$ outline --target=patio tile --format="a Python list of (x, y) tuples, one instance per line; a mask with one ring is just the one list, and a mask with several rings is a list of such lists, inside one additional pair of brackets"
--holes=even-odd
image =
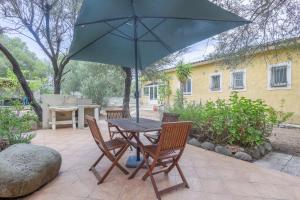
[[(171, 200), (192, 199), (203, 200), (300, 200), (300, 178), (288, 175), (274, 170), (263, 168), (254, 164), (241, 161), (236, 159), (200, 149), (193, 146), (188, 145), (180, 161), (180, 165), (191, 188), (181, 188), (163, 195), (161, 199)], [(49, 130), (42, 130), (38, 131), (37, 136), (33, 141), (34, 144), (45, 145), (53, 148), (57, 150), (61, 153), (63, 160), (62, 168), (58, 177), (50, 183), (28, 197), (24, 198), (26, 200), (117, 200), (130, 200), (134, 199), (143, 200), (147, 200), (156, 199), (149, 177), (145, 182), (140, 179), (146, 171), (142, 169), (133, 180), (127, 180), (128, 176), (125, 175), (116, 168), (112, 172), (107, 178), (103, 184), (97, 186), (97, 181), (93, 174), (88, 171), (89, 167), (99, 156), (100, 152), (94, 143), (88, 129), (81, 130), (63, 129), (59, 129), (55, 131)], [(167, 176), (163, 174), (155, 175), (159, 188), (162, 189), (173, 184), (181, 182), (180, 176), (175, 168)], [(101, 174), (110, 166), (111, 162), (105, 158), (95, 169)], [(119, 163), (124, 164), (127, 156), (135, 153), (128, 150)], [(105, 137), (108, 137), (106, 125), (102, 120), (100, 127), (104, 129)], [(283, 155), (278, 155), (278, 160)], [(131, 173), (134, 169), (128, 169)], [(298, 161), (293, 161), (296, 165)]]

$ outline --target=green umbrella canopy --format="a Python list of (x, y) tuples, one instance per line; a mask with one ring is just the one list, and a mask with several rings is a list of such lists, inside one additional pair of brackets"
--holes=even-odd
[(225, 10), (206, 0), (85, 0), (81, 8), (74, 30), (74, 36), (69, 53), (70, 59), (104, 63), (129, 67), (136, 67), (142, 70), (158, 60), (172, 53), (205, 39), (225, 31), (248, 23), (248, 21), (236, 15)]

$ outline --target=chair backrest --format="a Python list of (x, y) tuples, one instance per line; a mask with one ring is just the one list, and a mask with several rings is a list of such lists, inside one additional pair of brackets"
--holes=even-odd
[(98, 126), (95, 118), (91, 116), (87, 115), (86, 114), (86, 119), (91, 132), (95, 142), (96, 142), (96, 144), (104, 150), (108, 149), (107, 148), (104, 141), (100, 130)]
[(165, 112), (163, 113), (162, 122), (175, 122), (179, 121), (179, 114), (173, 113), (167, 113)]
[(178, 150), (183, 150), (186, 144), (189, 133), (192, 126), (192, 122), (169, 122), (167, 123), (163, 123), (159, 141), (158, 144), (158, 151)]
[(111, 119), (126, 118), (130, 118), (130, 113), (128, 111), (122, 110), (106, 110), (107, 115), (107, 119)]

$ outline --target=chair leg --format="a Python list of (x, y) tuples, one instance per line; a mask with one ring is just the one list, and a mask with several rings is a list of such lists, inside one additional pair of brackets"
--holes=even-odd
[(97, 167), (96, 166), (101, 160), (104, 156), (103, 152), (102, 154), (90, 168), (89, 171), (93, 170), (91, 169), (93, 168)]
[(184, 183), (186, 188), (189, 188), (188, 182), (187, 181), (177, 161), (176, 164), (175, 164), (178, 171), (182, 179), (183, 183)]
[[(128, 149), (129, 145), (126, 145), (126, 146), (120, 149), (116, 154), (117, 156), (114, 157), (113, 155), (109, 154), (107, 154), (107, 158), (112, 162), (114, 163), (116, 159), (118, 161), (126, 151)], [(126, 175), (130, 173), (121, 165), (117, 162), (115, 165)]]
[(105, 155), (113, 162), (109, 168), (103, 176), (98, 183), (99, 184), (103, 183), (103, 182), (115, 166), (116, 166), (125, 174), (129, 174), (129, 172), (118, 163), (118, 162), (122, 156), (125, 152), (128, 147), (129, 146), (125, 146), (116, 158), (112, 158), (112, 155)]
[(147, 171), (142, 178), (142, 180), (144, 180), (145, 181), (148, 177), (151, 173), (152, 175), (152, 172), (154, 169), (157, 163), (157, 160), (153, 159), (152, 164), (151, 166), (149, 164), (149, 162), (147, 158), (145, 162), (146, 162), (147, 165), (151, 167), (149, 168), (151, 169)]
[(146, 174), (144, 175), (143, 180), (146, 180), (147, 177), (150, 176), (151, 182), (153, 186), (154, 191), (158, 200), (161, 200), (160, 194), (159, 193), (158, 188), (156, 184), (155, 180), (152, 174), (153, 169), (154, 169), (156, 164), (156, 160), (153, 160), (153, 162), (151, 166), (149, 166), (149, 162), (147, 158), (145, 162), (146, 164), (146, 166), (148, 170)]

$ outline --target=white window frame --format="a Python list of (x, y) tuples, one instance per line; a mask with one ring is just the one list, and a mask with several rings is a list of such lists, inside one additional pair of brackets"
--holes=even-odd
[(191, 81), (191, 92), (183, 92), (183, 95), (192, 95), (192, 84), (193, 86), (192, 82), (192, 78), (188, 77), (190, 78), (186, 79)]
[[(246, 69), (237, 69), (230, 72), (230, 89), (233, 91), (246, 91), (247, 85), (246, 86), (247, 78)], [(237, 73), (235, 72), (243, 72), (243, 82), (244, 88), (240, 89), (238, 88), (233, 88), (233, 73)]]
[[(215, 93), (217, 93), (222, 92), (223, 76), (221, 72), (217, 72), (219, 73), (214, 73), (210, 74), (209, 79), (209, 91)], [(218, 75), (220, 76), (220, 89), (218, 90), (211, 90), (212, 82), (212, 76), (215, 76)]]
[[(281, 63), (273, 64), (268, 65), (267, 82), (267, 89), (270, 90), (278, 90), (291, 89), (292, 83), (292, 65), (290, 61)], [(271, 84), (271, 72), (273, 67), (277, 67), (282, 66), (285, 65), (287, 66), (287, 86), (281, 87), (272, 87)]]

